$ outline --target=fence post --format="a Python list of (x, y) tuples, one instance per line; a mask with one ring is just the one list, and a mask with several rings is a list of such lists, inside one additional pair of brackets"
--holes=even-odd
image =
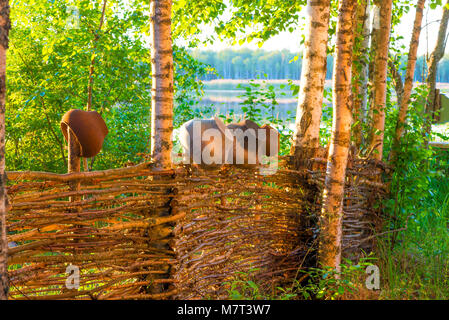
[[(81, 152), (81, 148), (79, 142), (74, 133), (67, 125), (67, 131), (68, 153), (68, 173), (80, 172), (81, 158), (80, 159)], [(80, 191), (80, 180), (76, 180), (69, 182), (69, 187), (70, 191)], [(69, 202), (75, 202), (82, 199), (80, 196), (69, 196)], [(75, 229), (74, 234), (79, 233), (78, 230), (83, 228), (83, 225), (75, 225), (73, 226)], [(79, 207), (69, 210), (69, 212), (81, 212), (82, 208)], [(73, 249), (73, 255), (77, 254), (77, 249), (75, 246)], [(72, 239), (75, 244), (79, 241), (76, 237)]]

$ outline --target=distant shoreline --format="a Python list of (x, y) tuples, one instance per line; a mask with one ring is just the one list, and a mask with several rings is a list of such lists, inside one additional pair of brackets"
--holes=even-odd
[[(207, 83), (212, 83), (210, 84), (217, 83), (248, 83), (251, 81), (258, 83), (268, 82), (273, 83), (288, 83), (289, 80), (290, 80), (292, 79), (215, 79), (213, 80), (206, 80), (202, 82)], [(291, 80), (295, 83), (295, 84), (299, 84), (300, 80)], [(329, 81), (331, 80), (327, 80), (325, 81)]]
[[(246, 84), (251, 81), (257, 83), (262, 83), (266, 82), (272, 84), (287, 84), (291, 80), (293, 84), (299, 85), (301, 80), (281, 79), (215, 79), (213, 80), (205, 80), (202, 82), (206, 85), (213, 85), (234, 84), (236, 85), (241, 83)], [(437, 82), (435, 86), (439, 89), (449, 90), (449, 83)], [(325, 80), (325, 87), (332, 87), (332, 80), (328, 79), (329, 80)], [(415, 82), (414, 84), (415, 86), (420, 82)]]

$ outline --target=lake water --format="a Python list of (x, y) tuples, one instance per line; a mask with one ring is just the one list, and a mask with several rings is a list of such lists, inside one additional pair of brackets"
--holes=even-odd
[[(238, 119), (244, 116), (241, 103), (245, 100), (241, 96), (246, 91), (242, 90), (229, 90), (207, 89), (204, 91), (204, 95), (199, 102), (199, 106), (200, 110), (207, 110), (212, 107), (214, 113), (237, 118)], [(291, 122), (295, 118), (297, 103), (297, 98), (291, 96), (291, 92), (287, 91), (276, 91), (276, 100), (278, 104), (275, 108), (274, 112), (267, 110), (262, 113), (266, 116), (271, 116)], [(206, 114), (210, 117), (210, 112)]]
[[(204, 82), (204, 95), (199, 102), (199, 110), (210, 110), (204, 113), (204, 117), (210, 117), (217, 114), (225, 115), (233, 115), (229, 117), (240, 119), (244, 117), (241, 104), (245, 99), (244, 95), (247, 87), (251, 87), (250, 82), (253, 84), (252, 90), (257, 90), (260, 92), (268, 92), (267, 88), (271, 87), (274, 91), (277, 104), (274, 111), (267, 110), (263, 112), (264, 118), (271, 117), (277, 118), (283, 120), (288, 123), (290, 128), (294, 127), (298, 97), (296, 93), (293, 97), (291, 84), (300, 85), (298, 80), (291, 82), (284, 80), (263, 80), (258, 79), (254, 80), (214, 80)], [(325, 88), (330, 89), (330, 82), (326, 80)], [(330, 101), (326, 104), (330, 105)]]
[[(204, 91), (204, 95), (199, 101), (198, 106), (200, 110), (204, 110), (204, 117), (209, 118), (215, 115), (229, 115), (237, 121), (244, 117), (244, 113), (241, 109), (244, 97), (241, 97), (245, 92), (244, 88), (237, 88), (238, 84), (248, 85), (248, 81), (240, 80), (214, 80), (205, 82)], [(277, 105), (274, 114), (269, 114), (265, 111), (265, 116), (273, 116), (285, 120), (289, 123), (288, 127), (293, 131), (297, 105), (297, 96), (293, 96), (286, 81), (282, 80), (270, 80), (269, 83), (263, 81), (259, 81), (263, 86), (272, 85), (275, 87)], [(449, 135), (449, 121), (448, 123), (433, 125), (433, 131), (445, 135)], [(330, 82), (327, 81), (325, 87), (330, 88)], [(328, 101), (326, 105), (331, 106), (331, 102)], [(284, 89), (279, 88), (281, 85), (285, 85)], [(443, 87), (443, 91), (449, 90)]]

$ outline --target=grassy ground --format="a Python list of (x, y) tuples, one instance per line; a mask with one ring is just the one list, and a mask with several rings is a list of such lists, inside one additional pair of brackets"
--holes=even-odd
[[(430, 178), (430, 192), (407, 220), (407, 229), (398, 233), (395, 237), (390, 237), (379, 242), (379, 260), (382, 277), (382, 286), (381, 298), (392, 299), (449, 299), (449, 180), (446, 176)], [(409, 215), (405, 212), (404, 217)]]

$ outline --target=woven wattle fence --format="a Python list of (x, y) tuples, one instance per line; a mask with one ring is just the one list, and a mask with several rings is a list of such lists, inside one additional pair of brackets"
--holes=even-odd
[[(167, 246), (172, 230), (171, 223), (182, 216), (174, 214), (165, 215), (172, 197), (169, 193), (170, 188), (177, 183), (176, 179), (162, 180), (171, 176), (173, 172), (154, 172), (146, 164), (131, 168), (66, 175), (34, 173), (9, 173), (8, 195), (11, 206), (7, 218), (9, 239), (19, 246), (9, 249), (11, 299), (47, 299), (82, 298), (105, 299), (162, 298), (171, 296), (173, 291), (160, 292), (159, 287), (173, 282), (167, 275), (171, 266), (176, 263), (174, 252)], [(81, 274), (79, 290), (67, 289), (65, 283), (68, 276), (65, 269), (70, 265), (78, 266)], [(81, 182), (79, 191), (69, 191), (74, 181)]]
[[(9, 252), (9, 273), (11, 285), (10, 299), (166, 299), (173, 298), (196, 299), (200, 298), (223, 299), (228, 297), (229, 284), (242, 274), (250, 274), (265, 292), (270, 292), (300, 276), (298, 270), (314, 265), (317, 232), (316, 217), (320, 207), (319, 199), (324, 176), (323, 168), (313, 171), (291, 170), (282, 162), (278, 171), (272, 175), (261, 175), (258, 168), (226, 168), (206, 171), (180, 166), (168, 171), (155, 171), (149, 162), (132, 167), (102, 171), (68, 174), (56, 174), (36, 172), (8, 172), (9, 209), (7, 218), (8, 240), (12, 243)], [(346, 255), (357, 256), (362, 248), (367, 252), (372, 247), (380, 210), (372, 206), (381, 195), (382, 185), (374, 182), (383, 169), (377, 165), (354, 161), (348, 170), (347, 191), (345, 202), (344, 243)], [(66, 288), (67, 269), (71, 265), (80, 269), (80, 288), (72, 289)]]
[[(345, 194), (343, 206), (343, 223), (342, 252), (343, 257), (351, 260), (355, 262), (361, 257), (369, 253), (374, 249), (376, 241), (376, 236), (384, 228), (381, 201), (385, 196), (387, 192), (387, 185), (381, 183), (382, 177), (389, 169), (383, 162), (367, 159), (349, 158), (346, 174)], [(326, 159), (315, 159), (319, 169), (311, 173), (311, 177), (312, 185), (317, 187), (319, 191), (314, 194), (318, 194), (317, 201), (321, 201), (321, 194), (324, 187), (326, 163)]]
[(182, 210), (190, 213), (175, 227), (176, 239), (175, 247), (179, 258), (175, 276), (179, 291), (177, 298), (188, 299), (225, 299), (228, 295), (229, 283), (239, 278), (240, 272), (254, 280), (263, 291), (267, 292), (284, 283), (289, 283), (299, 275), (297, 270), (310, 264), (305, 260), (313, 258), (313, 254), (307, 255), (310, 248), (306, 241), (300, 241), (300, 237), (306, 235), (310, 238), (313, 233), (312, 228), (308, 229), (308, 217), (304, 210), (313, 204), (307, 203), (306, 191), (297, 183), (305, 177), (299, 172), (291, 170), (281, 169), (274, 175), (261, 175), (258, 170), (233, 169), (228, 172), (208, 172), (207, 176), (202, 177), (201, 188), (192, 181), (179, 194), (179, 199)]

